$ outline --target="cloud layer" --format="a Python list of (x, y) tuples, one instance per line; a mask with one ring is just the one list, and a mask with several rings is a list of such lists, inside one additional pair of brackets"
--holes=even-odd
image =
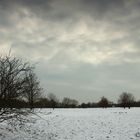
[(11, 47), (14, 54), (29, 60), (34, 63), (38, 63), (37, 68), (37, 73), (45, 90), (46, 93), (50, 92), (54, 92), (58, 97), (62, 97), (66, 96), (75, 98), (81, 101), (96, 101), (103, 95), (115, 101), (115, 100), (121, 92), (126, 91), (132, 92), (136, 97), (140, 99), (139, 93), (140, 89), (138, 84), (140, 81), (139, 73), (140, 67), (140, 50), (139, 46), (140, 34), (140, 4), (139, 0), (119, 0), (115, 1), (109, 0), (72, 0), (68, 1), (64, 0), (0, 0), (0, 49), (2, 54), (7, 52)]

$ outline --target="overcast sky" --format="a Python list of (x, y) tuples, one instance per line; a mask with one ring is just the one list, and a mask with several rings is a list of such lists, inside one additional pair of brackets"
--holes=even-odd
[(116, 101), (119, 95), (124, 91), (126, 91), (134, 94), (137, 99), (140, 99), (140, 22), (140, 0), (0, 0), (0, 53), (3, 54), (8, 53), (9, 49), (12, 48), (12, 54), (36, 64), (36, 72), (40, 80), (46, 94), (50, 92), (56, 94), (58, 98), (69, 97), (79, 100), (81, 102), (98, 101), (103, 95), (111, 100)]

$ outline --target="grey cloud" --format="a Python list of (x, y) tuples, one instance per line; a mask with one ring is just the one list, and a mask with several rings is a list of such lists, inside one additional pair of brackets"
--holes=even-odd
[(140, 2), (137, 0), (133, 1), (125, 0), (71, 0), (69, 1), (63, 0), (0, 0), (0, 37), (1, 49), (6, 46), (11, 47), (14, 54), (29, 60), (34, 63), (38, 63), (36, 71), (40, 78), (43, 86), (46, 89), (45, 92), (55, 92), (57, 95), (62, 97), (67, 96), (75, 97), (81, 101), (87, 101), (91, 99), (97, 100), (104, 95), (114, 100), (121, 92), (127, 90), (134, 93), (138, 98), (139, 86), (139, 78), (138, 74), (140, 69), (139, 65), (140, 61), (139, 41), (140, 29), (139, 30), (140, 22)]

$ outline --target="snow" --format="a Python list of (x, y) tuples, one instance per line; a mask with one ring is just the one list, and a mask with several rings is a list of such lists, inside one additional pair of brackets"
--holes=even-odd
[(44, 109), (36, 110), (36, 115), (31, 115), (27, 118), (29, 118), (30, 122), (26, 123), (24, 127), (17, 125), (15, 130), (12, 126), (8, 126), (6, 122), (1, 124), (0, 127), (0, 140), (140, 140), (140, 108), (122, 109), (124, 108), (113, 108), (103, 109), (96, 108), (92, 109)]

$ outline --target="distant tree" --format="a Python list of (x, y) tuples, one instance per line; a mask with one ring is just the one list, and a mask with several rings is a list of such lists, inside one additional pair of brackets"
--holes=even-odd
[(140, 99), (139, 101), (135, 101), (135, 105), (134, 103), (135, 107), (140, 107)]
[(83, 108), (87, 108), (87, 104), (85, 103), (81, 103), (80, 107)]
[(64, 97), (63, 101), (62, 102), (62, 106), (65, 107), (73, 107), (71, 108), (77, 107), (78, 103), (78, 101), (74, 99), (69, 99), (71, 98)]
[(131, 93), (123, 92), (119, 97), (118, 102), (121, 106), (125, 108), (128, 107), (130, 108), (134, 103), (135, 102), (135, 98), (134, 97)]
[(99, 107), (101, 107), (105, 108), (109, 106), (109, 102), (107, 98), (103, 97), (102, 97), (100, 101), (98, 103)]
[(88, 108), (91, 108), (92, 107), (92, 103), (88, 102), (87, 105)]
[(50, 107), (50, 101), (46, 98), (40, 98), (35, 102), (34, 106), (36, 107), (43, 108)]
[(47, 96), (50, 102), (50, 107), (54, 108), (52, 109), (56, 108), (59, 102), (59, 101), (55, 94), (51, 93), (49, 93), (48, 96)]
[(79, 103), (78, 102), (77, 100), (73, 99), (71, 99), (71, 107), (73, 108), (77, 107)]
[(98, 104), (93, 102), (91, 105), (91, 107), (96, 108), (98, 107)]

